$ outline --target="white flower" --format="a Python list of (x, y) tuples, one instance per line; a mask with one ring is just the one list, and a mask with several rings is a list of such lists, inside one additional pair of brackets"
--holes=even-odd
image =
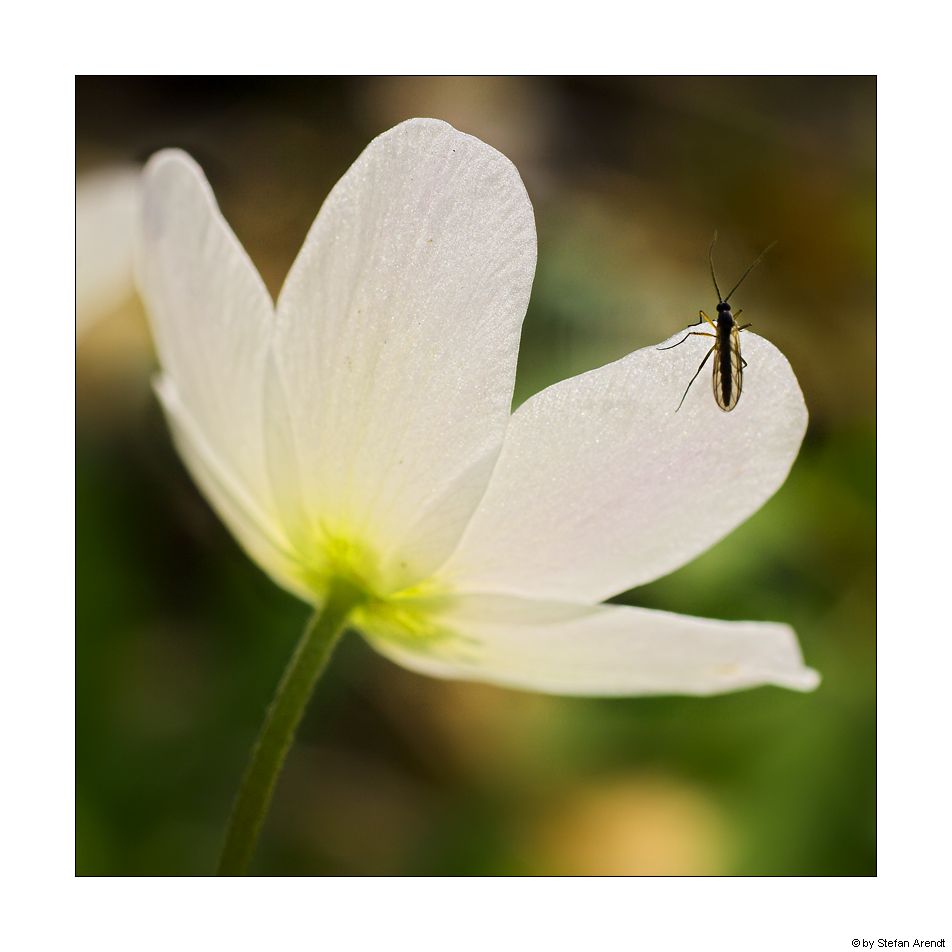
[(76, 326), (77, 341), (96, 322), (124, 305), (135, 293), (133, 274), (133, 243), (138, 207), (141, 169), (130, 166), (116, 166), (98, 169), (78, 177), (76, 183)]
[(510, 415), (519, 336), (535, 269), (536, 243), (533, 210), (517, 171), (502, 154), (440, 121), (416, 118), (375, 138), (330, 194), (312, 227), (275, 306), (252, 264), (224, 220), (198, 166), (181, 151), (162, 151), (146, 166), (138, 271), (163, 370), (156, 385), (182, 456), (202, 490), (246, 550), (281, 586), (319, 605), (335, 575), (355, 582), (370, 598), (351, 619), (377, 649), (406, 667), (441, 677), (472, 679), (551, 693), (602, 695), (722, 692), (764, 683), (810, 690), (819, 678), (803, 665), (795, 635), (785, 624), (716, 621), (599, 602), (665, 574), (700, 554), (754, 512), (781, 486), (798, 451), (808, 414), (787, 360), (768, 342), (745, 331), (745, 392), (736, 410), (724, 414), (705, 387), (696, 384), (679, 414), (674, 411), (699, 358), (689, 345), (662, 353), (651, 347), (540, 392)]

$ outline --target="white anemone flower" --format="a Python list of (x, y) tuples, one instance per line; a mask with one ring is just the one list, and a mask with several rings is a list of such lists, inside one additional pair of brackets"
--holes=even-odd
[(767, 683), (807, 691), (820, 679), (804, 665), (794, 633), (786, 624), (718, 621), (601, 602), (668, 573), (705, 551), (757, 510), (783, 483), (800, 447), (808, 418), (802, 395), (786, 358), (769, 342), (746, 331), (744, 393), (735, 411), (724, 413), (700, 381), (674, 413), (700, 358), (693, 344), (663, 352), (651, 347), (548, 388), (511, 413), (518, 344), (536, 264), (536, 236), (532, 206), (516, 169), (500, 152), (440, 121), (414, 118), (376, 138), (329, 194), (274, 305), (253, 264), (224, 220), (200, 168), (182, 151), (161, 151), (146, 167), (137, 278), (148, 310), (162, 368), (156, 385), (181, 455), (204, 494), (250, 556), (280, 585), (319, 607), (336, 579), (345, 579), (366, 596), (349, 618), (376, 649), (407, 668), (438, 677), (477, 680), (533, 691), (576, 695), (713, 694)]

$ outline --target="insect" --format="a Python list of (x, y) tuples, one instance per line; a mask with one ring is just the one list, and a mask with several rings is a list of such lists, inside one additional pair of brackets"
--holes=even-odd
[(700, 332), (690, 332), (673, 346), (656, 348), (660, 350), (672, 349), (687, 340), (687, 336), (704, 336), (714, 338), (714, 343), (705, 356), (686, 389), (676, 411), (680, 409), (691, 387), (710, 357), (714, 352), (713, 383), (714, 396), (718, 406), (724, 411), (731, 411), (737, 404), (742, 391), (743, 369), (748, 365), (741, 355), (739, 332), (753, 325), (749, 324), (739, 325), (735, 321), (742, 311), (732, 314), (729, 299), (754, 267), (759, 263), (776, 242), (769, 245), (747, 270), (727, 296), (722, 298), (717, 284), (713, 263), (713, 247), (717, 237), (716, 231), (709, 250), (709, 256), (712, 278), (718, 297), (716, 324), (702, 309), (696, 327), (706, 321), (716, 333)]

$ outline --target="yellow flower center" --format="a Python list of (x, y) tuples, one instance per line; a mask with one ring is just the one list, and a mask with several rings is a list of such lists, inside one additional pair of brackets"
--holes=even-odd
[(320, 540), (316, 555), (308, 559), (299, 557), (299, 577), (309, 590), (315, 593), (318, 603), (325, 600), (334, 579), (344, 580), (364, 593), (365, 598), (351, 613), (352, 623), (366, 634), (393, 642), (411, 644), (418, 648), (421, 642), (436, 640), (448, 636), (450, 632), (438, 621), (438, 616), (447, 606), (452, 597), (446, 589), (427, 579), (399, 591), (386, 593), (376, 553), (370, 546), (339, 535), (326, 535)]

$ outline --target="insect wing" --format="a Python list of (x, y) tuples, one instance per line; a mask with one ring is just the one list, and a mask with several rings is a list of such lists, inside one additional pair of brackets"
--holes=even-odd
[(715, 360), (713, 374), (713, 389), (716, 402), (723, 411), (730, 411), (735, 407), (741, 394), (744, 363), (741, 354), (738, 329), (735, 325), (730, 334), (730, 359), (729, 364), (730, 380), (726, 394), (723, 381), (724, 364), (719, 353), (715, 354)]

